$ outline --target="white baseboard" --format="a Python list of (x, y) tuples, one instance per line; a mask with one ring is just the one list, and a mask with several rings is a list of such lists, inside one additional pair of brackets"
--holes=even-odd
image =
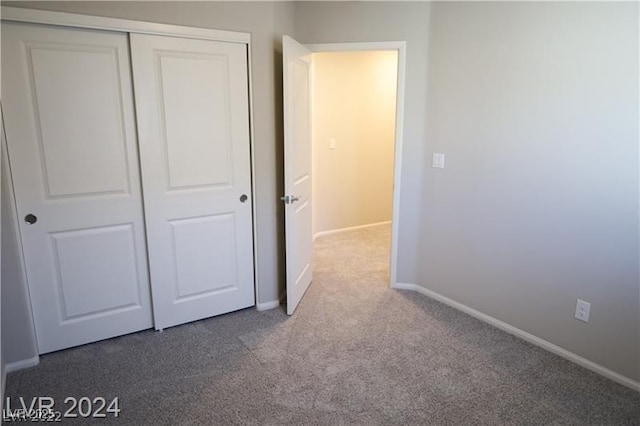
[(351, 231), (355, 230), (384, 225), (387, 225), (391, 223), (391, 221), (384, 221), (380, 222), (356, 226), (325, 231), (320, 232), (316, 232), (313, 237), (313, 241), (314, 240), (319, 237), (333, 234)]
[(287, 296), (286, 292), (285, 294), (281, 295), (279, 299), (277, 300), (272, 300), (271, 302), (257, 303), (256, 304), (256, 309), (260, 311), (267, 311), (270, 309), (274, 309), (281, 305), (282, 305)]
[(412, 290), (459, 310), (504, 331), (551, 352), (616, 382), (634, 390), (640, 392), (640, 382), (634, 380), (591, 361), (565, 349), (518, 328), (446, 297), (436, 292), (427, 289), (419, 285), (403, 283), (393, 283), (391, 287), (395, 289), (408, 290)]
[(275, 300), (275, 301), (266, 302), (262, 303), (258, 303), (257, 302), (256, 307), (258, 311), (264, 311), (276, 308), (280, 305), (280, 301), (279, 300)]
[(276, 308), (281, 305), (286, 296), (286, 294), (280, 296), (278, 300), (261, 303), (257, 303), (255, 308), (259, 311), (263, 311), (270, 310)]
[(5, 374), (20, 370), (37, 366), (39, 363), (39, 355), (34, 356), (34, 357), (14, 362), (6, 364), (5, 369)]

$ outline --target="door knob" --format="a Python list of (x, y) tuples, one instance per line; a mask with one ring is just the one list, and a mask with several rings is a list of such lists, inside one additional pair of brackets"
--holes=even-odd
[(287, 204), (291, 204), (299, 200), (300, 198), (297, 196), (290, 195), (286, 195), (280, 198), (280, 199), (284, 201), (286, 205)]
[(37, 222), (37, 218), (35, 215), (31, 214), (27, 214), (24, 219), (26, 223), (30, 224), (31, 225), (36, 223)]
[(248, 197), (246, 194), (242, 194), (239, 199), (243, 203), (247, 201)]

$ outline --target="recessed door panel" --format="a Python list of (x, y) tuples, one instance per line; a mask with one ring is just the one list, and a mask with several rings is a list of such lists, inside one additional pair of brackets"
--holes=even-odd
[(2, 22), (2, 97), (8, 146), (38, 345), (40, 354), (152, 327), (152, 321), (133, 106), (127, 38), (126, 34)]
[(131, 34), (131, 42), (139, 133), (150, 267), (156, 328), (163, 328), (244, 308), (254, 305), (253, 257), (248, 90), (247, 56), (246, 45), (242, 44)]
[(62, 321), (75, 320), (86, 316), (102, 314), (119, 309), (140, 306), (139, 275), (133, 224), (120, 225), (59, 232), (51, 234), (58, 271), (57, 275), (59, 292), (58, 299)]
[(27, 52), (27, 66), (32, 79), (31, 86), (37, 129), (41, 151), (47, 196), (54, 197), (93, 195), (109, 192), (128, 192), (129, 185), (127, 173), (126, 138), (124, 130), (122, 101), (119, 95), (121, 82), (118, 70), (117, 48), (112, 47), (51, 43), (27, 43), (25, 45)]
[(292, 72), (292, 83), (296, 90), (296, 94), (299, 98), (294, 108), (289, 109), (292, 115), (291, 120), (292, 132), (291, 136), (296, 143), (290, 147), (294, 157), (290, 159), (294, 172), (292, 177), (294, 185), (297, 186), (310, 179), (310, 160), (311, 156), (310, 125), (310, 64), (306, 58), (297, 58), (289, 65)]
[(297, 249), (295, 256), (291, 259), (292, 265), (291, 265), (294, 289), (296, 289), (302, 286), (304, 290), (294, 290), (304, 292), (308, 283), (304, 281), (311, 273), (312, 245), (308, 243), (312, 236), (311, 231), (308, 225), (312, 221), (310, 203), (306, 201), (301, 204), (293, 206), (295, 215), (297, 219), (294, 232), (295, 242)]
[(217, 292), (239, 290), (235, 270), (235, 223), (233, 214), (221, 214), (211, 216), (171, 221), (175, 251), (176, 267), (176, 287), (177, 293), (176, 302), (182, 302), (198, 297), (210, 296)]
[[(182, 188), (218, 185), (231, 185), (231, 149), (232, 135), (230, 126), (229, 65), (226, 55), (199, 55), (191, 53), (165, 52), (156, 52), (156, 61), (161, 81), (158, 94), (163, 108), (165, 126), (164, 133), (168, 160), (169, 188), (173, 190)], [(186, 81), (190, 81), (188, 85), (181, 84)]]

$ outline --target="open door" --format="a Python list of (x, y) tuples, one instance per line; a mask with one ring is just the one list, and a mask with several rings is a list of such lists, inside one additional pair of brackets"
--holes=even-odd
[(311, 51), (288, 36), (283, 36), (283, 78), (284, 122), (284, 184), (285, 194), (282, 198), (285, 204), (286, 264), (287, 315), (292, 314), (312, 281), (312, 236), (311, 161), (311, 110), (310, 106), (311, 74)]

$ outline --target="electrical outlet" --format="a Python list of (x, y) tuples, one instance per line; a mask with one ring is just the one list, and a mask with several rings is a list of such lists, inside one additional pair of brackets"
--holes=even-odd
[(443, 153), (433, 153), (432, 163), (432, 167), (437, 168), (444, 168), (445, 158), (445, 154)]
[(582, 300), (578, 299), (577, 300), (575, 312), (575, 318), (579, 320), (584, 322), (588, 322), (590, 313), (591, 304)]

